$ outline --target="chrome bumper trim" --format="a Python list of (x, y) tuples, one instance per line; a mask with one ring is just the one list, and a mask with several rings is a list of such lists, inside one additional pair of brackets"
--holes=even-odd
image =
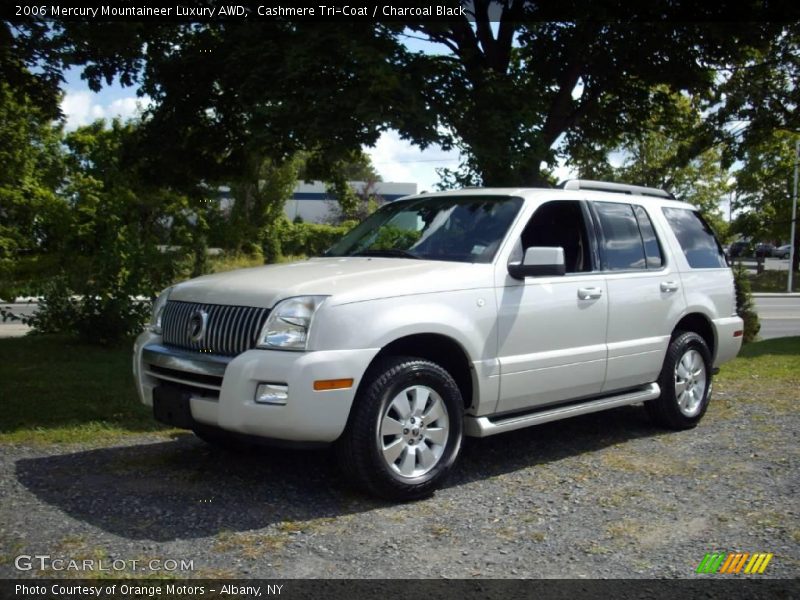
[(144, 362), (161, 367), (196, 374), (223, 377), (227, 366), (233, 357), (229, 357), (214, 355), (200, 355), (194, 352), (188, 352), (164, 346), (160, 344), (149, 344), (142, 349), (142, 357)]
[(197, 388), (201, 388), (211, 390), (217, 392), (218, 395), (221, 390), (221, 386), (217, 386), (195, 381), (191, 379), (176, 377), (154, 372), (147, 370), (144, 374), (155, 379), (181, 384)]

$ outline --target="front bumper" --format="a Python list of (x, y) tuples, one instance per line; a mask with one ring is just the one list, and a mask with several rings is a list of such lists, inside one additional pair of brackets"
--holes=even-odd
[[(175, 385), (191, 393), (190, 406), (193, 419), (200, 423), (218, 427), (229, 431), (271, 439), (298, 442), (333, 442), (344, 432), (356, 391), (363, 375), (379, 349), (370, 349), (300, 352), (252, 349), (232, 358), (181, 351), (161, 346), (161, 337), (148, 331), (141, 334), (135, 342), (133, 368), (140, 400), (146, 405), (153, 406), (153, 390), (160, 385)], [(276, 383), (288, 386), (288, 399), (285, 405), (257, 404), (255, 398), (256, 387), (261, 383)], [(315, 380), (354, 379), (352, 387), (345, 389), (316, 391), (312, 388)]]

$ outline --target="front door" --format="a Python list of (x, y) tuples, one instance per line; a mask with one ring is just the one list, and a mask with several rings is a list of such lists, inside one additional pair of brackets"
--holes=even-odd
[(523, 281), (513, 279), (505, 273), (506, 265), (499, 265), (497, 293), (498, 315), (498, 355), (500, 371), (500, 394), (497, 412), (510, 412), (598, 394), (602, 391), (606, 368), (606, 334), (608, 299), (605, 277), (598, 271), (594, 240), (587, 225), (588, 211), (580, 200), (547, 202), (539, 206), (524, 229), (511, 260), (520, 260), (524, 248), (535, 246), (563, 247), (567, 273), (563, 276), (528, 277)]

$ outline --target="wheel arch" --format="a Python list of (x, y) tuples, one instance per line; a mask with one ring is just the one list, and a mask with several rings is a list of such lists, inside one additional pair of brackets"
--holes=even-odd
[[(478, 382), (468, 354), (462, 345), (451, 337), (436, 333), (419, 333), (400, 337), (384, 345), (368, 366), (366, 373), (370, 372), (382, 359), (391, 356), (409, 356), (431, 361), (439, 365), (450, 373), (460, 390), (464, 403), (464, 408), (468, 409), (473, 406), (478, 393)], [(365, 375), (359, 388), (367, 383), (371, 379)]]
[(674, 337), (678, 331), (691, 331), (699, 335), (706, 343), (709, 349), (713, 363), (714, 358), (716, 355), (717, 342), (715, 329), (711, 320), (708, 316), (700, 312), (690, 312), (682, 317), (673, 328), (672, 337)]

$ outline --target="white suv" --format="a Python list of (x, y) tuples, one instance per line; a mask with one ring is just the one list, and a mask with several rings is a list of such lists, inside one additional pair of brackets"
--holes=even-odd
[(167, 289), (156, 302), (150, 327), (136, 340), (134, 366), (139, 395), (159, 421), (191, 430), (211, 444), (256, 438), (285, 443), (334, 445), (344, 472), (363, 490), (392, 499), (413, 499), (433, 492), (456, 459), (464, 435), (481, 437), (581, 414), (642, 402), (658, 423), (679, 430), (697, 425), (710, 401), (712, 375), (719, 365), (735, 357), (741, 345), (742, 321), (736, 314), (733, 278), (719, 243), (697, 210), (660, 190), (599, 182), (571, 180), (554, 189), (471, 189), (414, 196), (387, 204), (346, 235), (322, 257), (201, 277)]

